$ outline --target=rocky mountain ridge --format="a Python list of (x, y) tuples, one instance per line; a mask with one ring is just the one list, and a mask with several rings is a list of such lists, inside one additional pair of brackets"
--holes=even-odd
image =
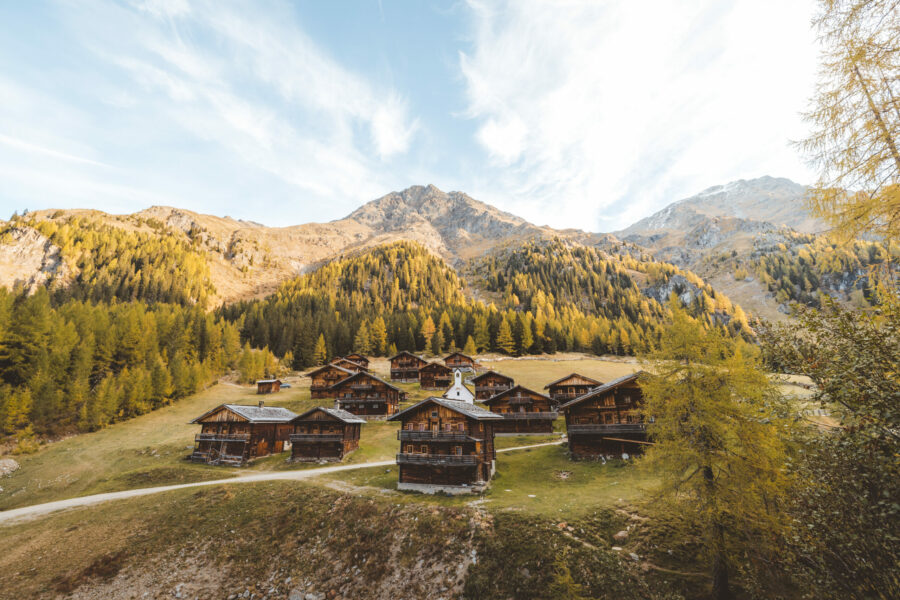
[[(677, 202), (613, 235), (541, 227), (457, 191), (445, 192), (432, 185), (415, 186), (372, 200), (343, 218), (326, 223), (314, 223), (272, 228), (254, 222), (201, 214), (173, 207), (155, 206), (131, 215), (114, 215), (92, 210), (47, 210), (28, 214), (28, 219), (64, 220), (77, 218), (133, 230), (181, 237), (206, 256), (215, 290), (214, 304), (268, 295), (284, 281), (343, 255), (400, 239), (419, 242), (455, 266), (494, 250), (533, 239), (561, 238), (567, 242), (594, 246), (609, 251), (627, 241), (635, 252), (651, 252), (655, 258), (686, 268), (696, 268), (715, 252), (751, 252), (757, 238), (776, 239), (782, 225), (810, 231), (819, 225), (809, 217), (802, 203), (806, 187), (784, 179), (766, 177), (714, 187)], [(57, 250), (21, 220), (4, 226), (6, 234), (0, 246), (0, 284), (11, 286), (17, 282), (33, 287), (54, 278), (62, 281), (75, 274)], [(740, 303), (741, 294), (731, 294)]]

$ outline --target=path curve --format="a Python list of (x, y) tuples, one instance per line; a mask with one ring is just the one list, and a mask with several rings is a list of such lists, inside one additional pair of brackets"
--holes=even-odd
[[(65, 509), (91, 505), (114, 500), (136, 497), (185, 488), (227, 484), (238, 484), (279, 480), (301, 480), (325, 474), (357, 469), (395, 465), (395, 460), (387, 460), (292, 471), (270, 471), (238, 476), (226, 479), (212, 480), (146, 488), (140, 488), (85, 496), (0, 511), (0, 524), (10, 524)], [(562, 444), (565, 439), (556, 441), (496, 450), (499, 453)]]

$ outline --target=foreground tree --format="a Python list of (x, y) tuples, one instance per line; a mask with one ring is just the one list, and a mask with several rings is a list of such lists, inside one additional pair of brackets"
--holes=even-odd
[(672, 301), (672, 323), (665, 328), (658, 349), (644, 359), (652, 374), (643, 378), (644, 416), (651, 445), (639, 465), (662, 475), (662, 485), (651, 505), (685, 528), (685, 537), (700, 531), (703, 547), (711, 564), (714, 597), (719, 600), (731, 597), (729, 576), (739, 557), (768, 546), (773, 536), (784, 528), (783, 516), (777, 509), (787, 484), (783, 472), (786, 451), (779, 434), (786, 422), (781, 398), (761, 368), (753, 348), (716, 330), (706, 329)]
[(900, 466), (896, 457), (900, 456), (900, 295), (883, 290), (880, 309), (863, 314), (830, 302), (821, 310), (799, 308), (794, 321), (759, 327), (766, 358), (773, 368), (810, 377), (815, 384), (814, 399), (839, 419), (839, 425), (826, 432), (807, 428), (800, 439), (803, 450), (789, 466), (798, 479), (789, 504), (793, 527), (784, 540), (786, 562), (800, 587), (816, 598), (900, 598), (900, 510)]
[(838, 234), (847, 239), (856, 238), (861, 232), (873, 232), (887, 239), (897, 239), (900, 233), (900, 90), (897, 86), (900, 69), (900, 3), (896, 0), (820, 0), (821, 9), (814, 23), (824, 48), (817, 92), (806, 118), (814, 126), (810, 136), (800, 143), (800, 147), (821, 174), (810, 198), (810, 206), (816, 214), (830, 224)]

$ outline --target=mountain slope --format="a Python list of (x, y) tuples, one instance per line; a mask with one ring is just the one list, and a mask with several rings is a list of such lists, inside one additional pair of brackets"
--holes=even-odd
[(616, 234), (624, 239), (634, 236), (652, 236), (664, 232), (688, 232), (707, 220), (717, 218), (736, 219), (745, 222), (759, 222), (768, 223), (776, 227), (789, 227), (802, 233), (815, 233), (824, 230), (823, 224), (811, 216), (803, 203), (809, 188), (785, 178), (765, 176), (756, 179), (735, 181), (724, 185), (713, 186), (691, 197), (674, 202), (658, 212), (635, 223)]
[(41, 284), (66, 288), (79, 278), (84, 264), (83, 255), (62, 247), (66, 242), (53, 234), (62, 229), (77, 230), (92, 241), (117, 229), (142, 239), (169, 237), (205, 258), (211, 292), (207, 294), (210, 306), (274, 293), (280, 283), (311, 270), (342, 254), (404, 239), (420, 243), (453, 264), (488, 251), (497, 246), (530, 238), (560, 235), (592, 238), (583, 232), (560, 232), (544, 227), (538, 227), (459, 192), (445, 193), (431, 185), (412, 187), (369, 202), (345, 218), (327, 223), (312, 223), (283, 227), (268, 227), (252, 222), (202, 214), (171, 207), (157, 206), (129, 215), (114, 215), (92, 210), (47, 210), (34, 212), (0, 225), (0, 284), (11, 288), (18, 284), (31, 289)]

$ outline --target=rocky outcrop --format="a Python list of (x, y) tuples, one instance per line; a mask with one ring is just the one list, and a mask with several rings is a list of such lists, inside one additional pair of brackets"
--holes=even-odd
[(61, 256), (59, 247), (51, 243), (49, 239), (33, 228), (14, 226), (6, 230), (0, 241), (0, 282), (11, 288), (21, 286), (31, 294), (39, 287), (56, 282), (63, 283), (69, 278), (71, 272)]

